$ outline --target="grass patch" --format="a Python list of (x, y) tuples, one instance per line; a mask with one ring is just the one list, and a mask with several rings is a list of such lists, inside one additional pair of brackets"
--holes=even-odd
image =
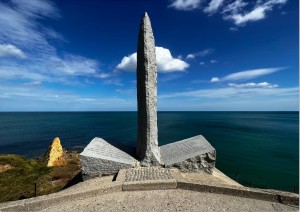
[[(0, 166), (4, 167), (8, 166), (11, 168), (0, 172), (0, 202), (3, 202), (28, 198), (41, 195), (49, 194), (61, 190), (78, 172), (80, 168), (79, 158), (79, 154), (74, 152), (66, 152), (65, 157), (67, 161), (67, 165), (62, 167), (47, 167), (43, 160), (33, 159), (29, 159), (16, 155), (0, 155)], [(35, 191), (35, 183), (37, 188)]]

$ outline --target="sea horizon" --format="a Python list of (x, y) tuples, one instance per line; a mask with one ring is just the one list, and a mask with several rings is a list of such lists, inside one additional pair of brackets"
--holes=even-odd
[[(269, 110), (257, 110), (259, 111), (239, 110), (241, 111), (235, 110), (232, 111), (228, 110), (204, 110), (194, 111), (176, 110), (159, 110), (156, 112), (248, 112), (288, 112), (298, 112), (299, 114), (299, 110), (273, 110), (275, 111)], [(85, 110), (79, 111), (65, 111), (61, 110), (63, 111), (0, 111), (0, 113), (39, 113), (51, 113), (51, 112), (55, 113), (59, 113), (64, 112), (64, 113), (71, 112), (69, 113), (78, 112), (137, 112), (137, 110), (131, 110), (125, 111), (127, 110), (108, 111), (102, 110), (104, 111), (89, 111)]]

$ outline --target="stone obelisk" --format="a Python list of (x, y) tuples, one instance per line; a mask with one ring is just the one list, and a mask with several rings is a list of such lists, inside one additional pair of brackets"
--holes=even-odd
[(149, 17), (147, 13), (145, 13), (141, 21), (140, 26), (138, 39), (137, 56), (137, 91), (138, 113), (138, 122), (137, 145), (137, 156), (140, 161), (142, 166), (162, 165), (162, 162), (160, 152), (158, 145), (157, 112), (157, 70), (154, 38), (152, 30), (151, 23)]

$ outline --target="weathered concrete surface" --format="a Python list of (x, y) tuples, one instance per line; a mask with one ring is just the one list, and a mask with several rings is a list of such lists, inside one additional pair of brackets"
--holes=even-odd
[(84, 179), (91, 177), (117, 173), (120, 169), (125, 168), (129, 168), (134, 167), (137, 162), (133, 157), (113, 146), (104, 140), (100, 138), (94, 138), (86, 147), (82, 153), (80, 154), (81, 168)]
[(119, 192), (98, 197), (91, 198), (74, 202), (67, 202), (47, 208), (43, 211), (104, 211), (182, 211), (238, 211), (236, 212), (245, 211), (298, 211), (298, 207), (294, 207), (286, 205), (259, 200), (242, 198), (238, 197), (224, 195), (220, 194), (202, 193), (191, 191), (177, 189), (175, 190), (163, 190), (141, 191), (131, 191)]
[(221, 194), (239, 197), (241, 198), (245, 198), (261, 200), (272, 202), (277, 202), (289, 205), (299, 205), (299, 199), (298, 195), (289, 192), (285, 192), (273, 190), (272, 192), (267, 190), (245, 187), (228, 186), (220, 185), (222, 186), (216, 185), (197, 184), (195, 183), (182, 181), (178, 181), (177, 184), (177, 188), (187, 190), (201, 192), (210, 193)]
[(161, 153), (162, 158), (165, 165), (165, 167), (175, 167), (184, 172), (196, 172), (203, 171), (207, 173), (212, 173), (214, 166), (215, 168), (216, 156), (216, 151), (206, 139), (201, 135), (175, 142), (170, 144), (164, 145), (160, 147)]
[(212, 174), (208, 174), (203, 172), (185, 172), (187, 173), (181, 172), (180, 174), (181, 178), (177, 180), (180, 181), (190, 182), (196, 184), (209, 185), (216, 186), (226, 186), (245, 187), (233, 180), (220, 171), (216, 168), (215, 167)]
[(45, 155), (45, 158), (47, 162), (47, 166), (49, 167), (56, 166), (62, 166), (66, 165), (66, 161), (64, 157), (64, 154), (62, 146), (59, 138), (57, 136), (52, 142), (47, 151)]
[(142, 166), (158, 165), (162, 164), (161, 159), (158, 143), (157, 114), (157, 70), (155, 48), (155, 43), (150, 20), (147, 13), (145, 13), (142, 19), (140, 26), (138, 38), (137, 55), (137, 91), (138, 113), (138, 119), (137, 150), (137, 156), (140, 161)]

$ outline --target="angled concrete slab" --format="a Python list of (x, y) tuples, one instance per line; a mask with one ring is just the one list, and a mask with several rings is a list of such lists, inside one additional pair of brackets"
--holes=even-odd
[(91, 177), (117, 173), (121, 169), (134, 167), (137, 162), (133, 157), (117, 148), (110, 144), (104, 140), (96, 137), (88, 144), (84, 150), (80, 155), (81, 166), (82, 173), (83, 175)]
[(203, 171), (207, 173), (212, 173), (213, 169), (215, 165), (216, 157), (216, 152), (212, 145), (201, 135), (193, 137), (172, 143), (166, 145), (160, 146), (161, 154), (162, 158), (166, 168), (174, 167), (184, 172), (194, 172)]

